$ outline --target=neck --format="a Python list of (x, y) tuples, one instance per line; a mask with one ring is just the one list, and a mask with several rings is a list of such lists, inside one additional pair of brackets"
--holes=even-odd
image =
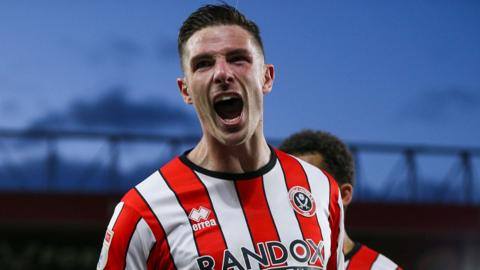
[(235, 173), (242, 173), (256, 171), (268, 163), (270, 159), (270, 149), (263, 135), (255, 133), (252, 137), (242, 144), (236, 145), (226, 145), (213, 138), (209, 138), (204, 135), (200, 141), (195, 147), (187, 156), (192, 162), (199, 166), (212, 171)]
[(343, 246), (343, 253), (346, 254), (347, 254), (354, 248), (355, 244), (349, 236), (348, 236), (346, 232), (345, 234)]

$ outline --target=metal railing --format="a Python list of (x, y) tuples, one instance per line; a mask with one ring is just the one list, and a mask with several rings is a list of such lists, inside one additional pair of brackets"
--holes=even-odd
[[(64, 191), (91, 192), (122, 192), (136, 183), (174, 156), (193, 146), (199, 140), (197, 136), (183, 136), (154, 134), (60, 131), (34, 130), (0, 130), (0, 190), (59, 192)], [(458, 147), (361, 143), (348, 143), (356, 160), (356, 175), (355, 196), (356, 200), (379, 201), (434, 202), (470, 204), (480, 204), (480, 185), (478, 177), (480, 164), (480, 148), (470, 147)], [(277, 145), (281, 140), (271, 138), (270, 143)], [(437, 165), (422, 160), (437, 159)], [(67, 143), (78, 144), (73, 146)]]

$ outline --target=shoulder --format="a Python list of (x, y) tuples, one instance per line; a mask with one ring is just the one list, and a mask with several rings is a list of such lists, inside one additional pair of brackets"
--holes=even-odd
[(292, 169), (295, 167), (301, 168), (301, 172), (318, 180), (315, 181), (319, 181), (332, 182), (336, 186), (334, 179), (325, 171), (318, 168), (311, 164), (306, 162), (301, 159), (277, 149), (274, 149), (276, 153), (278, 159), (284, 170), (288, 169)]
[[(115, 211), (128, 212), (131, 216), (136, 216), (149, 221), (156, 220), (155, 208), (159, 201), (164, 199), (166, 191), (165, 182), (159, 170), (156, 170), (131, 189), (126, 192), (117, 206)], [(169, 164), (162, 167), (163, 168)]]
[(397, 264), (387, 257), (379, 252), (368, 247), (364, 245), (359, 244), (359, 248), (357, 252), (351, 258), (351, 260), (370, 261), (372, 270), (394, 270), (401, 269)]
[(142, 208), (148, 203), (142, 191), (146, 187), (152, 186), (157, 181), (161, 178), (159, 171), (152, 172), (153, 173), (127, 192), (125, 194), (122, 198), (120, 203), (124, 205), (123, 207), (127, 207), (132, 209), (140, 213)]
[(374, 269), (383, 270), (392, 270), (401, 269), (397, 264), (383, 254), (377, 252), (378, 254), (377, 259), (373, 265), (377, 267)]
[(339, 189), (335, 179), (326, 172), (292, 155), (286, 153), (276, 149), (275, 150), (279, 161), (286, 178), (305, 178), (308, 184), (308, 189), (314, 196), (317, 202), (322, 202), (321, 205), (326, 208), (331, 208), (330, 211), (338, 212), (341, 204)]
[(138, 213), (143, 218), (149, 221), (154, 221), (158, 219), (160, 209), (176, 206), (178, 200), (177, 195), (172, 186), (181, 182), (188, 170), (187, 166), (183, 164), (179, 157), (176, 157), (156, 171), (152, 173), (142, 181), (128, 191), (121, 200), (124, 206), (123, 207), (129, 208)]
[(160, 191), (164, 189), (165, 182), (164, 175), (161, 173), (165, 171), (174, 172), (182, 172), (183, 168), (179, 157), (176, 157), (164, 165), (159, 169), (153, 172), (125, 194), (121, 200), (126, 206), (136, 209), (141, 212), (140, 208), (151, 203), (152, 198), (156, 198), (161, 197), (162, 193), (155, 191)]

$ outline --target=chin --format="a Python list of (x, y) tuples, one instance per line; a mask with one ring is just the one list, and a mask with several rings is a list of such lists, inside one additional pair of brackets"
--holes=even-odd
[(226, 134), (223, 134), (217, 138), (218, 141), (227, 146), (235, 146), (240, 145), (248, 141), (248, 137), (246, 132), (242, 132), (240, 131), (238, 132)]

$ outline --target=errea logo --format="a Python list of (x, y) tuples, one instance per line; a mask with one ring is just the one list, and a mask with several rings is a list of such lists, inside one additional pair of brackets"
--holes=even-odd
[(193, 221), (191, 222), (192, 228), (194, 231), (204, 230), (203, 229), (214, 226), (217, 226), (217, 223), (214, 218), (210, 219), (208, 219), (211, 212), (212, 211), (202, 206), (201, 205), (199, 209), (194, 208), (190, 211), (189, 218), (189, 219)]
[(188, 218), (196, 222), (199, 222), (203, 220), (207, 220), (208, 216), (209, 216), (211, 211), (208, 209), (202, 206), (201, 205), (199, 209), (193, 208), (191, 211)]

